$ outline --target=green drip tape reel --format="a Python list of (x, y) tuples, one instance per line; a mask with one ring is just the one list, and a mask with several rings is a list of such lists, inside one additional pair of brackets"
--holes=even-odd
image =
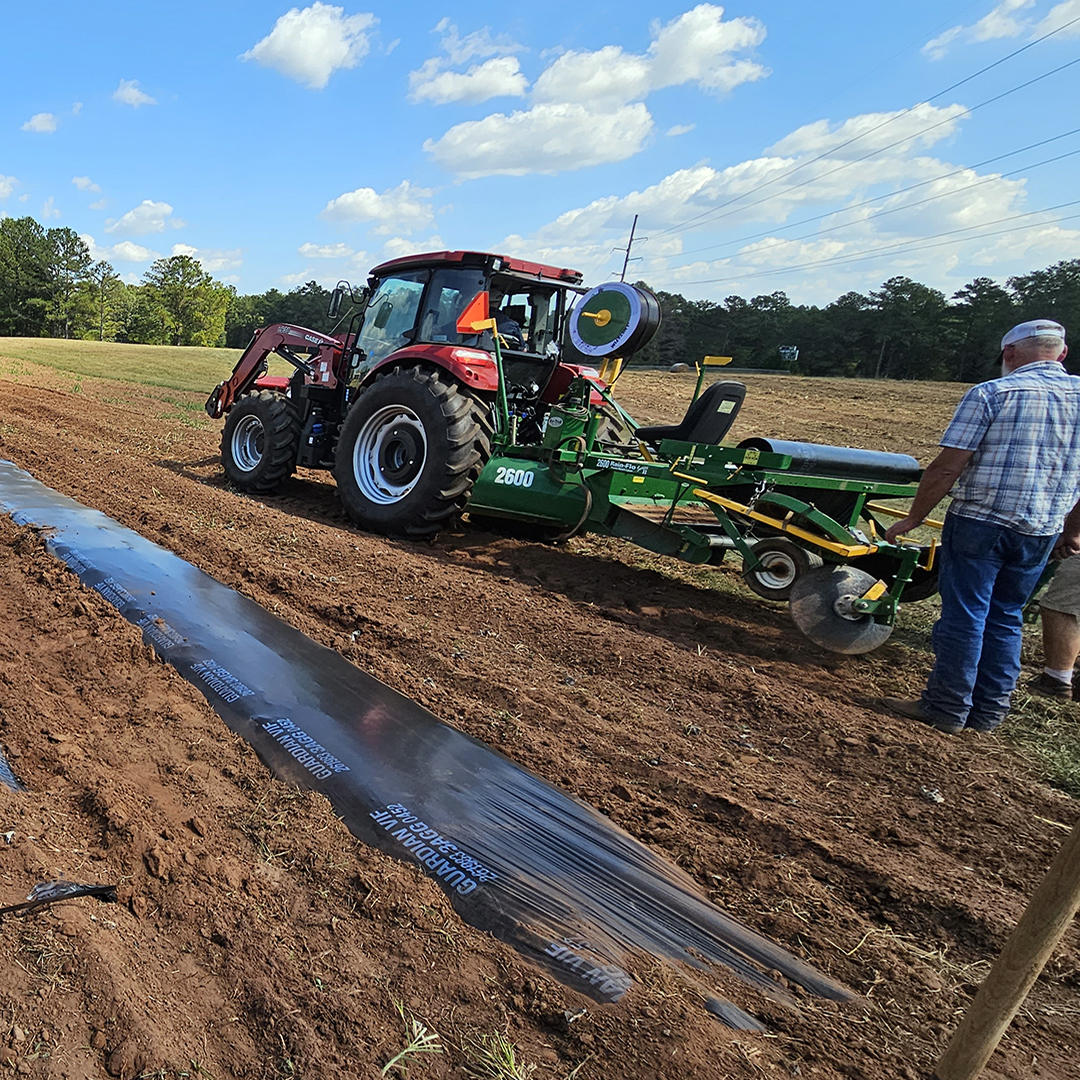
[(582, 296), (571, 313), (569, 327), (571, 341), (579, 352), (589, 357), (627, 356), (648, 344), (660, 326), (661, 312), (658, 300), (649, 289), (620, 282), (609, 282), (595, 287)]

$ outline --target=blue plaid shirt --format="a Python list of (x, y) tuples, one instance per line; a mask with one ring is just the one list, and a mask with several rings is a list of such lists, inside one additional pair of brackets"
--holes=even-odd
[(1065, 518), (1080, 496), (1080, 377), (1069, 375), (1057, 360), (1027, 363), (1009, 375), (975, 386), (964, 395), (939, 445), (975, 452), (951, 491), (954, 500), (949, 512), (1008, 527), (1027, 535), (1047, 536), (1059, 533)]

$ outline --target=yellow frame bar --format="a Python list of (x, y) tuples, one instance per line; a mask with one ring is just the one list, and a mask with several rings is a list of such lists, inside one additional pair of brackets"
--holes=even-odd
[[(694, 489), (694, 496), (715, 504), (802, 540), (811, 544), (847, 558), (852, 558), (875, 553), (879, 548), (875, 545), (847, 545), (824, 539), (787, 521), (770, 517), (737, 502), (714, 494), (703, 489)], [(676, 473), (680, 478), (693, 481), (694, 478)]]
[[(902, 510), (876, 503), (867, 503), (864, 508), (898, 520), (908, 516), (908, 511)], [(943, 522), (935, 519), (926, 518), (922, 524), (927, 527), (934, 528), (939, 530), (943, 528)]]

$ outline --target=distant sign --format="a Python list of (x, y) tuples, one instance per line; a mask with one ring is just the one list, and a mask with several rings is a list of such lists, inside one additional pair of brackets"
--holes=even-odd
[(780, 345), (779, 352), (782, 360), (788, 363), (793, 363), (798, 360), (799, 350), (798, 346), (792, 345)]

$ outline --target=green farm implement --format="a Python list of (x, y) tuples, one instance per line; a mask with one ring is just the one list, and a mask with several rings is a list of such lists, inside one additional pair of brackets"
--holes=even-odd
[[(832, 651), (862, 654), (889, 638), (900, 601), (924, 598), (936, 590), (935, 546), (886, 543), (884, 519), (903, 515), (889, 503), (912, 498), (921, 472), (915, 459), (902, 455), (765, 439), (723, 444), (746, 393), (741, 383), (720, 380), (705, 387), (702, 367), (691, 405), (679, 425), (639, 427), (611, 394), (624, 359), (646, 343), (660, 323), (660, 308), (649, 290), (615, 282), (586, 291), (577, 272), (483, 253), (442, 252), (396, 260), (374, 269), (364, 290), (335, 289), (332, 315), (346, 298), (353, 304), (348, 330), (339, 337), (281, 324), (257, 332), (228, 380), (216, 387), (206, 405), (211, 416), (226, 416), (221, 453), (227, 477), (241, 489), (263, 494), (274, 490), (299, 466), (333, 469), (345, 509), (361, 528), (401, 536), (430, 537), (464, 510), (473, 519), (500, 519), (553, 539), (585, 531), (611, 536), (690, 563), (717, 563), (735, 552), (749, 587), (765, 598), (788, 601), (795, 625), (812, 641)], [(266, 375), (271, 353), (293, 365), (293, 376)]]

